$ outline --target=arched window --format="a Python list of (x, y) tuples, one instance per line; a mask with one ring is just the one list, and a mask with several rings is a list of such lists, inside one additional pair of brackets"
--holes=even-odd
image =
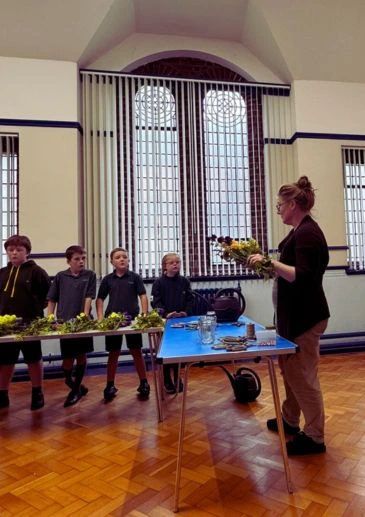
[(247, 122), (246, 104), (240, 92), (227, 90), (209, 90), (204, 99), (203, 114), (205, 166), (206, 170), (205, 179), (207, 222), (208, 235), (229, 235), (235, 238), (248, 238), (252, 237), (251, 222), (250, 177), (249, 168)]
[[(90, 266), (104, 275), (108, 266), (107, 253), (117, 244), (129, 249), (130, 267), (145, 279), (152, 279), (159, 275), (161, 259), (166, 252), (176, 252), (181, 256), (182, 273), (195, 279), (249, 273), (236, 264), (223, 262), (214, 254), (209, 238), (213, 234), (243, 239), (254, 237), (265, 251), (268, 247), (268, 226), (267, 207), (272, 195), (266, 191), (271, 181), (271, 171), (280, 171), (290, 155), (284, 122), (288, 119), (290, 87), (284, 86), (249, 84), (225, 68), (199, 60), (183, 60), (185, 75), (194, 75), (195, 65), (199, 76), (211, 76), (207, 79), (158, 77), (148, 67), (133, 75), (84, 72), (83, 95), (85, 133), (85, 181), (88, 205), (85, 210), (86, 228), (90, 229), (87, 236), (88, 254), (95, 262)], [(159, 64), (165, 72), (178, 75), (179, 71), (172, 59), (169, 69), (163, 59)]]

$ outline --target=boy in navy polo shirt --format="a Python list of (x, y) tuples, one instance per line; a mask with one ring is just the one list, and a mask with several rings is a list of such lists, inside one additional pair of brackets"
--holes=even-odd
[[(146, 294), (146, 290), (141, 277), (128, 269), (129, 263), (129, 259), (128, 252), (123, 248), (117, 247), (110, 252), (110, 261), (114, 268), (113, 273), (108, 274), (102, 279), (96, 301), (96, 306), (97, 316), (100, 321), (103, 317), (103, 312), (104, 300), (109, 297), (108, 304), (105, 311), (105, 317), (114, 312), (128, 312), (133, 319), (139, 314), (139, 299), (142, 313), (147, 313), (148, 309), (148, 299)], [(106, 336), (105, 341), (106, 349), (109, 353), (107, 367), (107, 384), (104, 390), (104, 398), (105, 402), (109, 402), (115, 397), (118, 390), (114, 385), (123, 336)], [(150, 387), (147, 381), (146, 370), (145, 364), (142, 353), (142, 336), (139, 334), (126, 335), (126, 340), (127, 346), (131, 353), (141, 383), (137, 389), (140, 398), (147, 399), (150, 392)]]
[[(74, 245), (67, 248), (65, 254), (69, 268), (56, 274), (48, 293), (48, 314), (54, 314), (57, 304), (57, 318), (66, 321), (74, 318), (82, 312), (89, 316), (91, 312), (91, 305), (96, 293), (96, 273), (85, 268), (86, 252), (81, 246)], [(65, 377), (65, 384), (71, 389), (64, 403), (64, 407), (72, 406), (79, 401), (81, 397), (87, 395), (88, 389), (82, 384), (87, 362), (87, 353), (93, 352), (93, 337), (77, 338), (60, 339), (60, 345), (63, 361), (62, 365)], [(72, 377), (73, 364), (76, 359), (75, 377)]]

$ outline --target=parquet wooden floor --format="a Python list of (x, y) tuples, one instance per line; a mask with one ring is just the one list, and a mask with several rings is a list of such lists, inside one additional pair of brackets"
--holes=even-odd
[[(76, 406), (65, 409), (63, 403), (67, 390), (61, 379), (45, 381), (46, 407), (38, 412), (29, 411), (30, 387), (28, 382), (13, 383), (11, 387), (11, 408), (0, 411), (1, 452), (0, 461), (0, 517), (61, 516), (96, 516), (165, 517), (173, 515), (175, 473), (181, 397), (170, 397), (165, 421), (158, 424), (154, 396), (144, 403), (136, 398), (137, 377), (135, 373), (119, 373), (118, 378), (119, 392), (115, 400), (106, 406), (102, 401), (105, 375), (88, 376), (85, 383), (91, 391)], [(325, 398), (327, 425), (327, 454), (289, 459), (295, 492), (288, 495), (277, 435), (266, 430), (266, 419), (274, 414), (270, 385), (265, 362), (253, 366), (260, 375), (263, 385), (262, 393), (256, 402), (246, 405), (236, 403), (226, 376), (218, 367), (192, 369), (190, 378), (180, 500), (180, 514), (185, 517), (302, 516), (365, 516), (365, 355), (357, 354), (323, 356), (321, 360), (321, 380)], [(278, 374), (279, 385), (282, 396), (282, 383)]]

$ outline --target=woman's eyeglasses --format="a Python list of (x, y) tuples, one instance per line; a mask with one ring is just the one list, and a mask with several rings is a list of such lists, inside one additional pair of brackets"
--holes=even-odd
[(280, 211), (281, 206), (285, 205), (287, 202), (286, 200), (285, 202), (277, 203), (276, 206), (276, 210), (279, 211)]

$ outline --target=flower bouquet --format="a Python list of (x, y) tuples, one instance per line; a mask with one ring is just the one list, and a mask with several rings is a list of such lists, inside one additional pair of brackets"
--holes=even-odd
[(108, 316), (97, 322), (96, 327), (97, 330), (104, 331), (111, 330), (115, 330), (121, 327), (130, 326), (132, 317), (127, 313), (113, 312)]
[(56, 327), (57, 322), (54, 315), (52, 314), (45, 317), (39, 317), (33, 320), (22, 328), (16, 334), (16, 339), (21, 341), (24, 337), (31, 336), (37, 336), (44, 335), (48, 334), (57, 330)]
[(2, 315), (4, 316), (0, 316), (0, 336), (8, 335), (13, 333), (15, 329), (17, 322), (17, 317), (14, 315)]
[(145, 315), (144, 314), (140, 314), (136, 317), (135, 322), (132, 326), (132, 328), (143, 330), (149, 328), (160, 327), (164, 327), (165, 321), (160, 315), (158, 309), (155, 309)]
[(91, 330), (96, 330), (98, 322), (94, 320), (89, 318), (85, 313), (81, 313), (72, 319), (64, 322), (59, 325), (57, 329), (60, 334), (76, 333)]
[[(257, 274), (264, 277), (264, 279), (268, 279), (274, 277), (274, 272), (273, 265), (269, 256), (263, 252), (258, 242), (254, 239), (246, 239), (236, 240), (228, 236), (224, 237), (218, 237), (214, 235), (208, 240), (210, 240), (216, 253), (224, 260), (230, 262), (234, 262), (246, 268), (252, 269)], [(248, 264), (249, 257), (255, 254), (261, 254), (264, 258), (261, 262), (257, 262), (252, 266)]]

